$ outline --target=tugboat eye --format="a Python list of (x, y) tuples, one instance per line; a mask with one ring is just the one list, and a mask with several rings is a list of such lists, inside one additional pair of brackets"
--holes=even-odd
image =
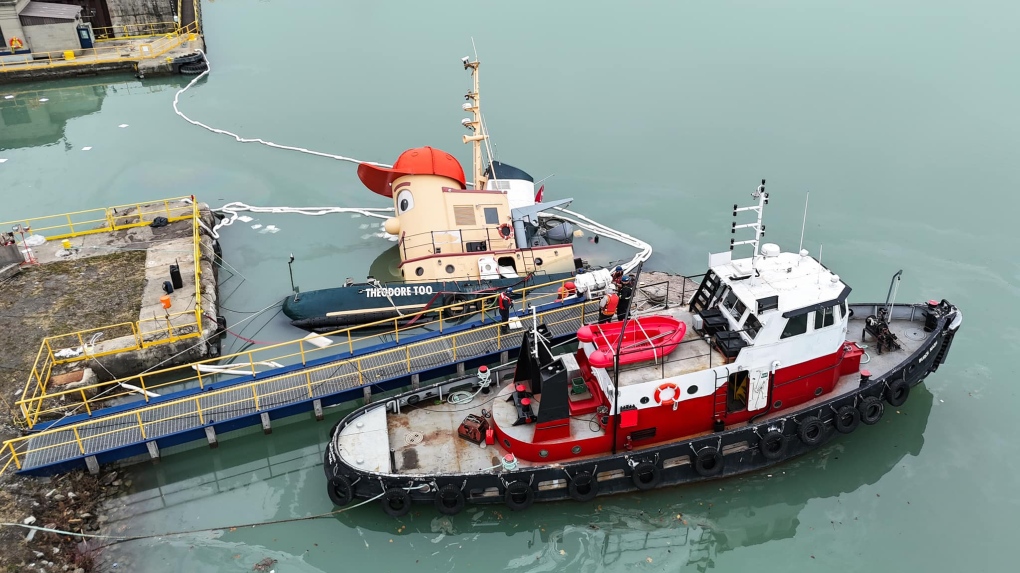
[(397, 201), (397, 214), (401, 214), (411, 210), (414, 206), (413, 196), (410, 191), (406, 190), (398, 192)]

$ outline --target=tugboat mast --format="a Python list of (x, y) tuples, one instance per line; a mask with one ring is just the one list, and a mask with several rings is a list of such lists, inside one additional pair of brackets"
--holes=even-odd
[(462, 125), (471, 130), (473, 135), (463, 135), (463, 143), (473, 143), (473, 180), (475, 189), (484, 189), (486, 181), (482, 157), (482, 142), (488, 139), (488, 135), (484, 131), (480, 109), (479, 79), (478, 74), (480, 63), (477, 59), (472, 62), (469, 57), (463, 57), (462, 61), (465, 70), (470, 69), (473, 81), (473, 89), (464, 96), (468, 103), (463, 104), (462, 109), (473, 113), (473, 119), (467, 117), (461, 121)]

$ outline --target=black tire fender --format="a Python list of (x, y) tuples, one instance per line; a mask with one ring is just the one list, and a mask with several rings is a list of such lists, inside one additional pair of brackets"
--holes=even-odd
[(464, 495), (460, 488), (453, 484), (447, 484), (439, 488), (434, 501), (436, 507), (440, 514), (451, 516), (460, 513), (464, 508), (466, 504), (466, 500)]
[(655, 488), (659, 483), (661, 479), (661, 472), (657, 465), (651, 462), (645, 461), (637, 464), (632, 471), (632, 480), (635, 486), (640, 490), (649, 490)]
[(345, 476), (341, 474), (329, 478), (327, 492), (330, 499), (334, 506), (341, 507), (345, 506), (350, 503), (353, 498), (353, 487), (349, 479)]
[(864, 398), (858, 405), (861, 420), (864, 424), (871, 425), (876, 424), (882, 417), (884, 413), (884, 404), (881, 399), (873, 396), (869, 396)]
[(885, 396), (888, 403), (894, 407), (900, 407), (907, 399), (910, 392), (910, 387), (904, 380), (900, 379), (891, 383), (885, 392)]
[(778, 430), (771, 430), (762, 437), (759, 442), (759, 450), (766, 459), (771, 460), (777, 460), (782, 458), (785, 453), (787, 445), (787, 437)]
[(825, 436), (825, 428), (823, 423), (817, 416), (807, 416), (801, 420), (798, 426), (798, 437), (805, 445), (812, 446), (820, 444), (823, 440)]
[(528, 484), (523, 482), (516, 481), (511, 483), (507, 486), (504, 498), (506, 504), (512, 511), (522, 511), (527, 509), (534, 503), (534, 492)]
[(381, 499), (384, 512), (391, 517), (401, 517), (407, 514), (411, 508), (411, 498), (409, 492), (402, 488), (398, 487), (393, 487), (387, 489)]
[(715, 476), (722, 472), (724, 459), (720, 451), (716, 447), (708, 446), (699, 450), (696, 456), (694, 466), (696, 473), (701, 476), (706, 477)]
[(572, 499), (582, 502), (592, 501), (598, 495), (599, 485), (596, 477), (590, 472), (583, 471), (575, 474), (570, 480), (568, 486), (568, 493)]
[(837, 410), (834, 422), (836, 430), (841, 433), (846, 434), (852, 433), (858, 426), (861, 420), (860, 411), (852, 405), (848, 404), (843, 406)]

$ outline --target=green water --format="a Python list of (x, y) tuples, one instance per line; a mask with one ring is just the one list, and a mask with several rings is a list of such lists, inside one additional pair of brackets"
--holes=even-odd
[[(854, 300), (884, 300), (890, 275), (904, 269), (898, 301), (948, 298), (964, 310), (965, 322), (947, 363), (882, 423), (767, 473), (705, 485), (602, 499), (592, 504), (550, 504), (518, 514), (491, 507), (440, 520), (430, 507), (394, 522), (373, 505), (332, 518), (128, 543), (107, 555), (138, 571), (248, 571), (263, 557), (276, 558), (276, 572), (362, 570), (658, 571), (695, 570), (1001, 571), (1011, 569), (1009, 551), (1016, 535), (1018, 451), (1013, 422), (1020, 408), (1011, 363), (1020, 352), (1020, 273), (1013, 236), (1020, 128), (1016, 28), (1020, 10), (1014, 2), (779, 2), (503, 3), (218, 2), (203, 5), (214, 73), (181, 99), (182, 108), (196, 119), (249, 136), (387, 163), (408, 147), (433, 144), (469, 160), (459, 121), (469, 79), (458, 62), (476, 40), (482, 62), (483, 105), (499, 158), (548, 179), (547, 198), (575, 197), (574, 208), (654, 244), (653, 268), (702, 273), (708, 252), (726, 249), (732, 203), (746, 203), (758, 178), (768, 178), (767, 240), (796, 249), (805, 194), (812, 194), (804, 245), (854, 287)], [(8, 126), (0, 134), (0, 178), (5, 198), (2, 220), (191, 193), (212, 204), (388, 206), (361, 186), (351, 164), (233, 142), (186, 124), (169, 107), (183, 81), (121, 77), (0, 88), (0, 107)], [(338, 411), (321, 423), (301, 421), (224, 442), (218, 450), (194, 449), (130, 471), (133, 493), (113, 519), (114, 531), (157, 533), (307, 516), (331, 510), (319, 461), (325, 436)], [(295, 277), (304, 291), (360, 277), (391, 244), (372, 235), (376, 221), (348, 216), (255, 215), (281, 232), (263, 235), (240, 223), (223, 231), (224, 257), (242, 272), (221, 286), (230, 310), (260, 310), (288, 293), (287, 254), (296, 254)], [(244, 334), (265, 342), (303, 335), (270, 310), (243, 324)], [(625, 251), (582, 241), (583, 256), (609, 261)], [(251, 316), (229, 311), (230, 323)]]

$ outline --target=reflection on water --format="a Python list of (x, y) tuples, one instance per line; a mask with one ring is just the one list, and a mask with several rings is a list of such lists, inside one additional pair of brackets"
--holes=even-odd
[(39, 83), (0, 87), (0, 150), (52, 145), (62, 140), (69, 120), (101, 111), (104, 99), (111, 96), (144, 94), (179, 88), (181, 84), (180, 77), (157, 81), (102, 81), (95, 78), (61, 81), (58, 88), (51, 83)]
[[(149, 540), (126, 543), (110, 551), (108, 559), (131, 562), (146, 554), (147, 571), (176, 571), (178, 567), (204, 568), (228, 560), (250, 565), (267, 555), (287, 564), (287, 571), (333, 571), (346, 551), (368, 552), (386, 570), (415, 563), (443, 571), (454, 553), (458, 563), (486, 563), (495, 568), (514, 571), (599, 571), (639, 565), (665, 571), (685, 564), (701, 572), (712, 569), (719, 554), (796, 535), (801, 513), (812, 500), (839, 496), (877, 482), (906, 456), (918, 456), (933, 403), (932, 394), (922, 386), (913, 391), (910, 402), (898, 412), (890, 407), (881, 423), (831, 443), (817, 452), (764, 472), (724, 481), (598, 499), (590, 504), (564, 503), (538, 505), (523, 513), (508, 512), (503, 506), (474, 506), (454, 518), (442, 517), (425, 504), (401, 521), (384, 516), (375, 503), (327, 518), (186, 535), (165, 541)], [(343, 413), (336, 412), (319, 424), (297, 416), (290, 425), (275, 426), (273, 436), (249, 435), (226, 442), (218, 450), (200, 448), (171, 456), (165, 463), (132, 469), (133, 492), (109, 512), (113, 531), (146, 534), (247, 524), (315, 515), (330, 511), (321, 464), (328, 429)], [(856, 513), (869, 511), (864, 503), (852, 509)]]

